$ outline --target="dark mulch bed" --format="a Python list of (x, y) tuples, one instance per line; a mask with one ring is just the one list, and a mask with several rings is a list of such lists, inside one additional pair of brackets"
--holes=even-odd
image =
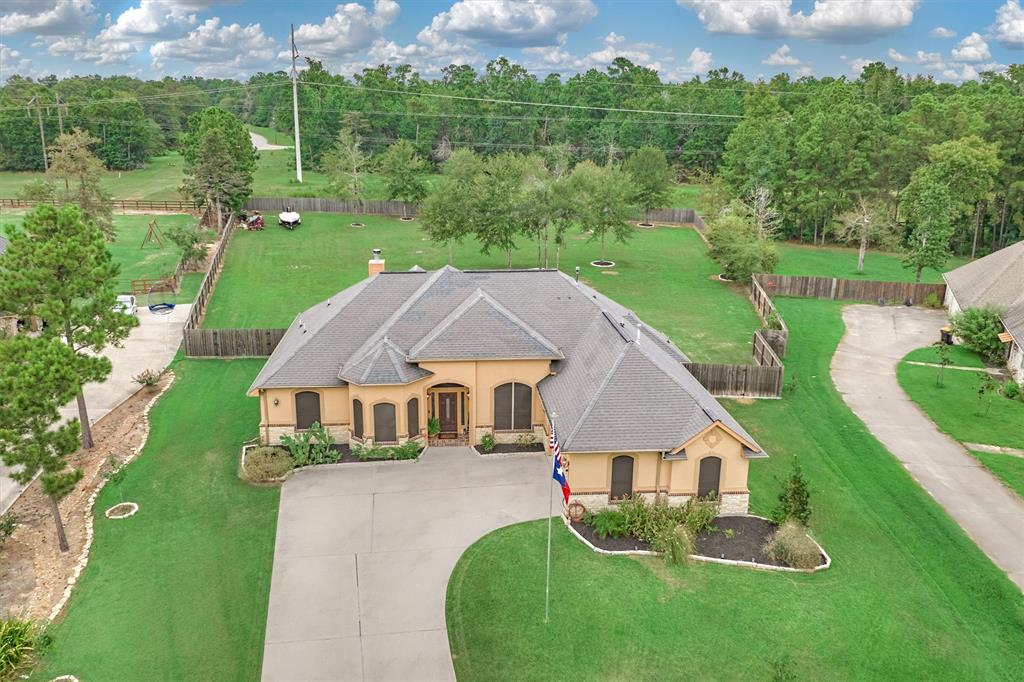
[(331, 450), (342, 453), (336, 463), (346, 463), (369, 462), (394, 460), (394, 457), (376, 458), (368, 459), (364, 460), (357, 457), (352, 451), (348, 444), (340, 444), (336, 443), (329, 446)]
[[(698, 534), (695, 543), (696, 554), (703, 556), (738, 561), (744, 561), (776, 566), (786, 566), (786, 564), (774, 560), (763, 553), (763, 547), (777, 528), (776, 524), (768, 520), (747, 516), (722, 516), (715, 519), (715, 530)], [(604, 539), (599, 538), (591, 527), (583, 522), (572, 522), (573, 528), (596, 547), (609, 551), (650, 550), (649, 544), (632, 537), (614, 538), (610, 536)], [(727, 535), (726, 530), (732, 530), (732, 538)], [(826, 562), (822, 555), (820, 565)]]
[(544, 452), (544, 446), (536, 443), (527, 445), (511, 444), (496, 444), (491, 452), (485, 452), (480, 445), (473, 446), (477, 452), (482, 455), (516, 453), (540, 453)]
[(603, 539), (599, 538), (592, 527), (581, 521), (572, 521), (572, 526), (578, 533), (596, 547), (609, 551), (632, 551), (639, 550), (650, 551), (650, 544), (633, 537), (622, 537), (618, 538), (610, 536)]

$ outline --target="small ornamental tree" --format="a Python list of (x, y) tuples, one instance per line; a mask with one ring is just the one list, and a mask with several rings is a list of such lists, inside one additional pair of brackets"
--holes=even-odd
[(632, 214), (633, 208), (630, 204), (629, 179), (623, 172), (615, 168), (598, 166), (589, 160), (579, 163), (574, 169), (570, 179), (577, 208), (577, 216), (581, 229), (590, 232), (590, 241), (598, 241), (600, 245), (600, 261), (604, 263), (608, 262), (605, 256), (605, 246), (608, 235), (622, 244), (634, 235), (634, 228), (627, 222)]
[(811, 513), (810, 499), (808, 486), (798, 462), (794, 461), (792, 469), (784, 490), (779, 496), (778, 504), (772, 513), (772, 519), (777, 523), (781, 524), (790, 519), (798, 521), (802, 525), (807, 526)]
[[(987, 417), (990, 413), (993, 400), (999, 391), (999, 385), (988, 371), (981, 372), (977, 391), (978, 401), (979, 402), (977, 416)], [(983, 402), (985, 406), (984, 414), (981, 411), (981, 406)]]
[(411, 203), (421, 201), (427, 194), (426, 188), (420, 176), (426, 169), (425, 162), (417, 152), (412, 144), (406, 140), (400, 140), (389, 146), (380, 159), (380, 171), (383, 178), (388, 199)]
[(76, 354), (76, 361), (69, 366), (77, 373), (77, 398), (83, 448), (91, 448), (93, 443), (86, 404), (81, 388), (85, 383), (104, 381), (111, 371), (111, 362), (100, 354), (108, 345), (119, 345), (139, 322), (137, 318), (118, 311), (115, 287), (119, 270), (106, 247), (102, 232), (90, 221), (84, 221), (76, 206), (39, 206), (25, 215), (22, 226), (11, 231), (9, 246), (0, 262), (0, 309), (8, 310), (24, 317), (37, 316), (48, 323), (43, 330), (43, 337), (62, 339)]
[(325, 153), (321, 161), (321, 170), (329, 177), (328, 192), (342, 200), (360, 201), (365, 193), (362, 175), (369, 159), (360, 148), (361, 141), (359, 136), (346, 127), (341, 127), (333, 147)]
[(946, 367), (952, 364), (950, 356), (950, 345), (941, 340), (931, 344), (936, 350), (939, 368), (936, 379), (936, 385), (941, 387), (944, 386), (944, 372)]
[(968, 308), (953, 316), (952, 321), (953, 333), (964, 341), (964, 345), (978, 353), (990, 364), (1001, 364), (1004, 359), (1005, 347), (998, 337), (1004, 328), (1001, 318), (1001, 312), (998, 308), (991, 306), (986, 306), (975, 308)]
[(421, 211), (421, 218), (424, 232), (432, 241), (448, 244), (448, 264), (453, 263), (453, 245), (460, 242), (467, 236), (472, 234), (475, 228), (474, 220), (476, 215), (475, 190), (478, 175), (483, 171), (484, 162), (471, 150), (461, 149), (454, 152), (442, 166), (443, 177), (434, 190), (424, 201)]
[(58, 504), (74, 487), (83, 475), (81, 470), (68, 468), (66, 457), (78, 450), (79, 424), (76, 419), (59, 426), (60, 416), (59, 409), (80, 391), (80, 375), (76, 367), (82, 360), (71, 348), (54, 338), (21, 336), (0, 339), (0, 457), (5, 465), (13, 468), (9, 475), (17, 482), (27, 485), (39, 474), (43, 493), (49, 498), (60, 550), (64, 552), (69, 549)]
[(633, 186), (632, 201), (645, 212), (645, 222), (650, 223), (650, 212), (654, 209), (665, 205), (669, 197), (673, 175), (665, 155), (659, 148), (644, 146), (634, 152), (624, 163), (624, 169), (628, 174)]
[(723, 267), (723, 274), (729, 279), (748, 283), (754, 273), (768, 273), (774, 270), (778, 262), (778, 253), (775, 243), (771, 240), (759, 238), (756, 229), (749, 219), (736, 213), (727, 213), (715, 219), (708, 233), (708, 240), (711, 246), (711, 254)]

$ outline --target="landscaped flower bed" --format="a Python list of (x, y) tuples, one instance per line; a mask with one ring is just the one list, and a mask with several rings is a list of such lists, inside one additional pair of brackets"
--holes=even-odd
[(485, 449), (484, 446), (478, 444), (473, 446), (477, 453), (483, 455), (522, 453), (540, 453), (544, 452), (544, 445), (538, 442), (526, 444), (511, 443), (513, 444), (500, 443), (502, 444), (495, 443), (490, 450)]

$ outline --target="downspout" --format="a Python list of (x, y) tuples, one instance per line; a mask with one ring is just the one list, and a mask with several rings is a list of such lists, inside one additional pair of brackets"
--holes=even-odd
[(265, 389), (260, 389), (260, 394), (262, 406), (264, 433), (264, 444), (268, 445), (270, 444), (269, 423), (269, 416), (266, 393)]

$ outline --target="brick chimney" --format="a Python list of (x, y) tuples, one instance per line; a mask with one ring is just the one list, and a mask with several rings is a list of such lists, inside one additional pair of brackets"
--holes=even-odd
[(382, 256), (382, 252), (380, 248), (375, 248), (372, 250), (373, 256), (368, 262), (368, 276), (372, 277), (373, 276), (384, 271), (385, 269), (385, 261)]

